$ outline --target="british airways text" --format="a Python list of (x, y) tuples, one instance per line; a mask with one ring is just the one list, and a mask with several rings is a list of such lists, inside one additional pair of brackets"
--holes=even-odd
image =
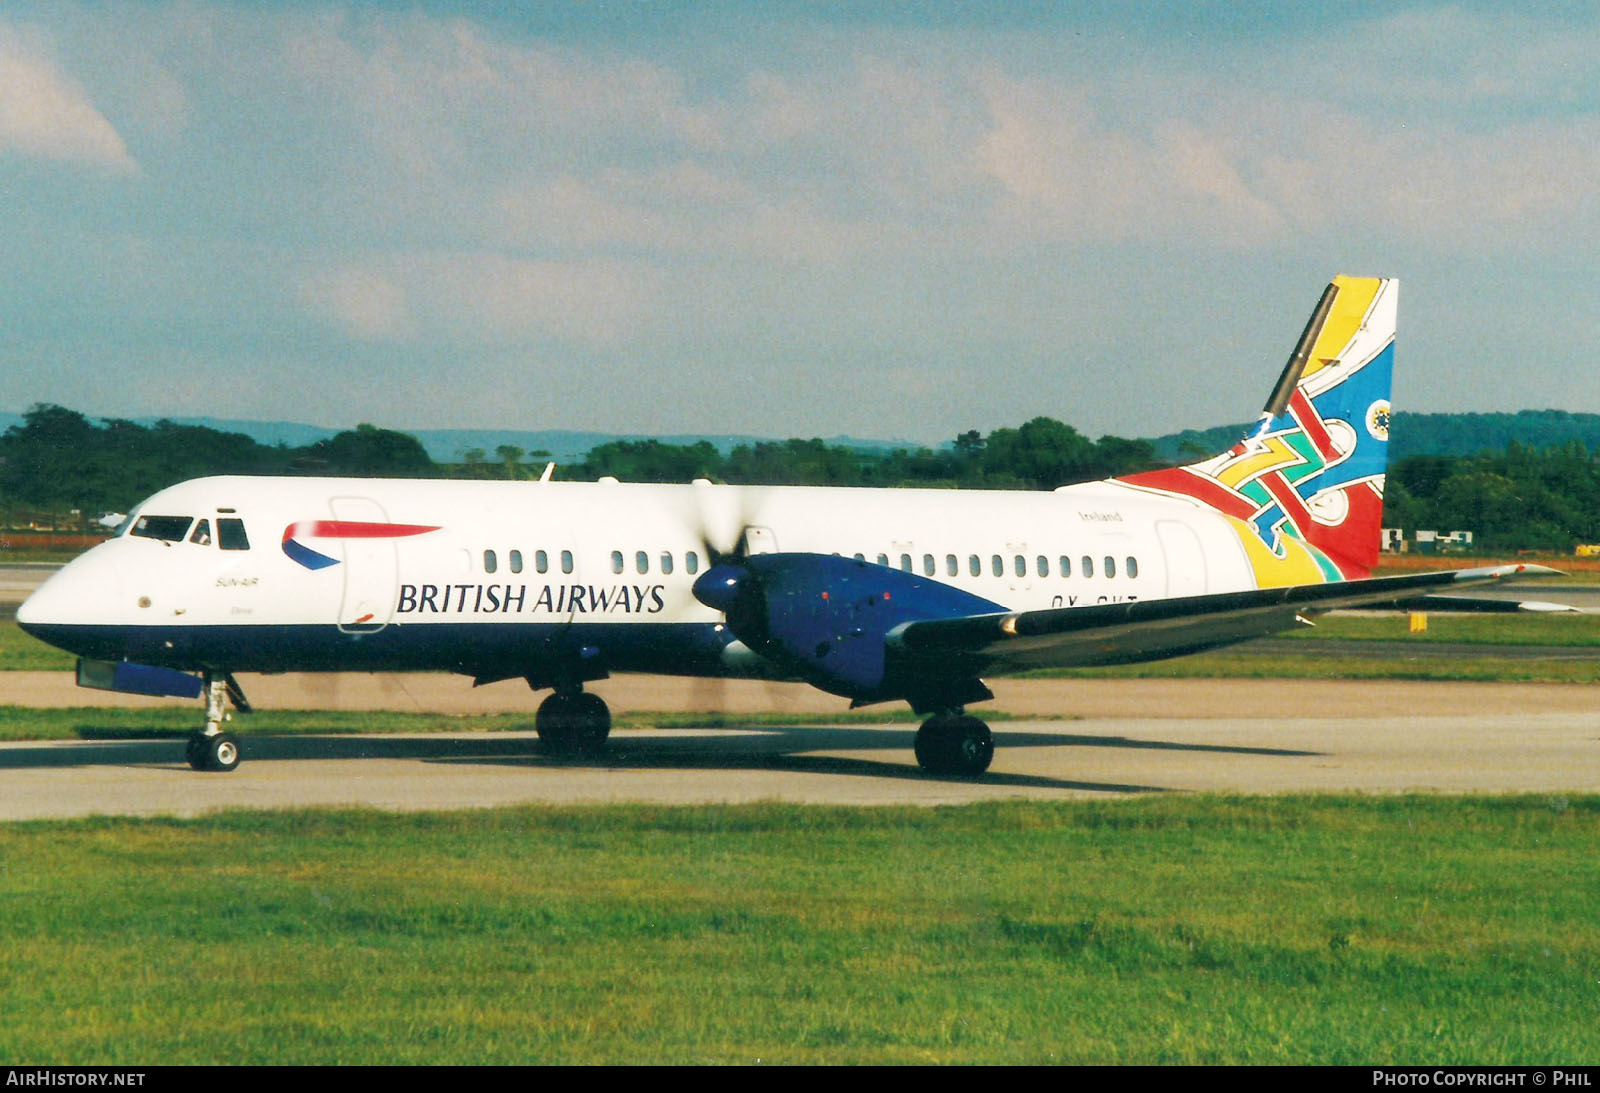
[(605, 585), (573, 584), (540, 586), (532, 596), (527, 585), (467, 583), (450, 584), (401, 584), (396, 609), (396, 614), (655, 614), (664, 610), (663, 585)]

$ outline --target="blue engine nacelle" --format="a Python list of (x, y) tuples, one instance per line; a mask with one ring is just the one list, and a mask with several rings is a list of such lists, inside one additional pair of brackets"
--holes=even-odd
[[(824, 690), (860, 701), (881, 701), (940, 690), (940, 685), (890, 660), (887, 636), (899, 625), (913, 621), (1005, 612), (1005, 607), (937, 581), (892, 568), (832, 555), (777, 552), (714, 565), (695, 583), (694, 594), (702, 602), (723, 612), (730, 630), (745, 645)], [(957, 702), (973, 692), (969, 687), (949, 689)]]

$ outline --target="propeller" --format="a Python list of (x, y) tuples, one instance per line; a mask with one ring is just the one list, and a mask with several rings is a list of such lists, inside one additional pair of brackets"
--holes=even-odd
[[(692, 594), (703, 604), (723, 614), (728, 633), (749, 649), (759, 649), (765, 640), (764, 603), (760, 577), (749, 564), (750, 550), (745, 529), (752, 524), (759, 493), (749, 488), (715, 484), (703, 478), (693, 481), (692, 512), (685, 517), (700, 545), (706, 566), (692, 586)], [(703, 712), (727, 715), (729, 677), (722, 675), (701, 677), (693, 701)], [(763, 678), (770, 708), (780, 708), (784, 702), (777, 674)]]
[(730, 633), (758, 653), (766, 640), (766, 611), (759, 570), (751, 565), (747, 533), (755, 496), (752, 490), (714, 484), (702, 478), (693, 482), (696, 533), (709, 564), (691, 587), (697, 601), (723, 614)]
[(712, 483), (702, 478), (693, 481), (693, 520), (696, 535), (711, 566), (724, 563), (737, 563), (743, 560), (746, 550), (744, 531), (747, 525), (746, 490)]

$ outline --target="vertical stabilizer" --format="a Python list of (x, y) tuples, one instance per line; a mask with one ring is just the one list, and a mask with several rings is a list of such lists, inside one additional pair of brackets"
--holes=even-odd
[(1398, 287), (1397, 280), (1340, 276), (1326, 289), (1255, 426), (1237, 445), (1212, 458), (1187, 466), (1127, 476), (1116, 480), (1137, 489), (1183, 498), (1223, 514), (1234, 524), (1262, 586), (1324, 580), (1368, 577), (1378, 557), (1386, 460)]

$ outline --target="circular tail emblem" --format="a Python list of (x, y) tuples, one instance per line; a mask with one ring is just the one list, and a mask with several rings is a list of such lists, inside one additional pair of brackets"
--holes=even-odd
[(1390, 403), (1386, 400), (1380, 400), (1371, 404), (1366, 413), (1365, 421), (1367, 432), (1376, 439), (1382, 441), (1388, 441), (1390, 422)]

